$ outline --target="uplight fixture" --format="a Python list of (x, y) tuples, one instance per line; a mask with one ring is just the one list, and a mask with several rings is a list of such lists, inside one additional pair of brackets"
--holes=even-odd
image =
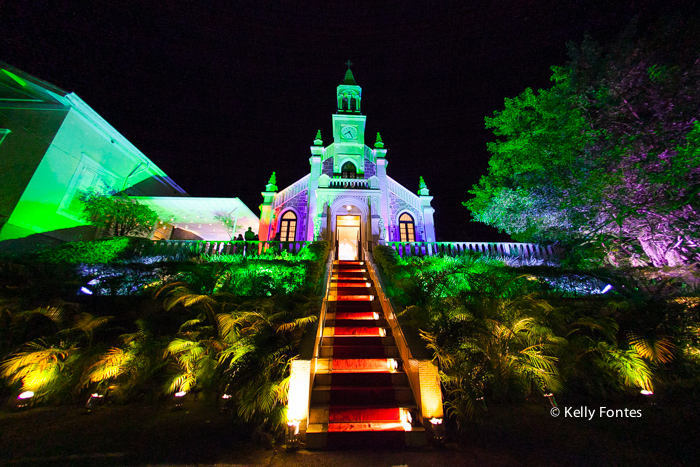
[(294, 449), (298, 448), (299, 444), (299, 434), (300, 420), (292, 419), (287, 422), (287, 449)]
[(544, 394), (544, 397), (548, 399), (552, 407), (554, 408), (558, 407), (557, 404), (556, 400), (553, 393), (548, 393)]
[(182, 409), (183, 404), (184, 400), (183, 401), (184, 396), (188, 393), (185, 391), (179, 391), (174, 394), (175, 400), (175, 404), (173, 408), (173, 410), (178, 410)]
[(437, 444), (444, 444), (444, 432), (443, 419), (434, 417), (430, 419), (430, 421), (432, 427), (433, 435), (434, 439)]
[(30, 404), (30, 400), (34, 397), (35, 393), (32, 391), (24, 391), (18, 395), (16, 408), (21, 409), (25, 408)]

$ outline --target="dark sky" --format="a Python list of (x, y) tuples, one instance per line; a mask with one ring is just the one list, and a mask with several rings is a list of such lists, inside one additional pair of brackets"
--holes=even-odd
[(411, 190), (417, 190), (418, 176), (423, 175), (434, 199), (437, 238), (446, 241), (507, 239), (496, 231), (472, 222), (461, 202), (469, 198), (467, 191), (487, 169), (486, 142), (495, 138), (484, 126), (484, 117), (503, 107), (503, 98), (516, 96), (526, 88), (549, 87), (550, 66), (566, 63), (566, 41), (581, 41), (586, 30), (602, 42), (613, 37), (638, 13), (642, 24), (675, 7), (673, 1), (480, 0), (442, 1), (263, 1), (197, 2), (105, 0), (92, 7), (89, 1), (0, 2), (0, 59), (79, 96), (193, 196), (240, 197), (255, 213), (262, 200), (260, 193), (274, 169), (281, 189), (309, 172), (309, 148), (319, 128), (326, 144), (332, 143), (331, 116), (335, 109), (335, 91), (344, 76), (346, 59), (352, 60), (354, 76), (363, 90), (362, 110), (367, 117), (367, 142), (371, 147), (379, 130), (388, 150), (388, 174)]

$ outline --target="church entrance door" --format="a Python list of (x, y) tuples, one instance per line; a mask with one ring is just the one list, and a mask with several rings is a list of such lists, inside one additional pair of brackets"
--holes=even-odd
[(357, 260), (359, 257), (360, 233), (360, 216), (346, 215), (340, 215), (336, 217), (336, 234), (337, 256), (339, 260)]

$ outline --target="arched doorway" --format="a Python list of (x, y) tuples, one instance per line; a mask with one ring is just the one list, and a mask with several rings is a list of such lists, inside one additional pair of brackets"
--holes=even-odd
[(361, 242), (361, 223), (360, 216), (349, 213), (348, 214), (336, 216), (336, 234), (337, 254), (339, 260), (355, 260), (359, 259), (359, 254)]
[(357, 260), (361, 257), (362, 243), (363, 237), (361, 228), (363, 224), (362, 219), (364, 214), (362, 210), (353, 203), (349, 204), (335, 205), (334, 214), (336, 255), (339, 260)]

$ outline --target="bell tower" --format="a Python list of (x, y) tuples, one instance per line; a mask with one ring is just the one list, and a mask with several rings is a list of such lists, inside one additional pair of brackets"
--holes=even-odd
[(335, 152), (334, 159), (334, 173), (343, 173), (343, 166), (350, 162), (354, 164), (357, 175), (364, 174), (364, 152), (366, 116), (361, 114), (362, 89), (356, 82), (351, 69), (352, 61), (345, 62), (348, 67), (342, 84), (337, 87), (337, 111), (332, 117)]

